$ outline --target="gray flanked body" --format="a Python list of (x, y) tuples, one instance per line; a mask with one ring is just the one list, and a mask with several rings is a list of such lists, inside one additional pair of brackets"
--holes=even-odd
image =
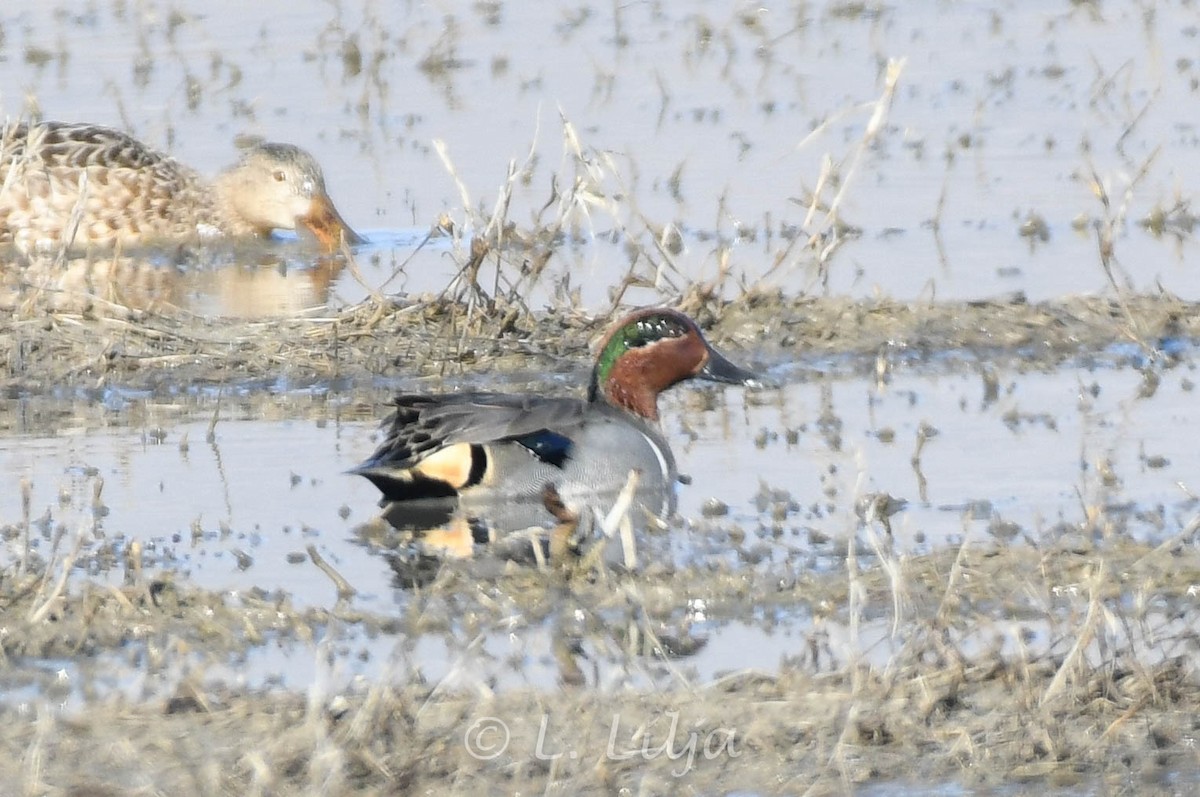
[(486, 445), (498, 472), (508, 475), (495, 486), (486, 483), (466, 496), (466, 506), (475, 501), (487, 503), (508, 499), (541, 503), (544, 485), (553, 484), (566, 504), (576, 509), (595, 499), (598, 509), (607, 510), (629, 479), (631, 471), (637, 471), (637, 499), (652, 515), (666, 515), (674, 506), (674, 485), (678, 478), (673, 456), (667, 443), (659, 432), (640, 420), (621, 417), (622, 412), (603, 405), (591, 413), (582, 413), (577, 423), (560, 429), (572, 438), (572, 451), (560, 465), (543, 459), (520, 442), (498, 441)]
[[(398, 396), (391, 434), (376, 454), (354, 471), (372, 480), (384, 492), (383, 502), (439, 501), (456, 498), (462, 508), (501, 508), (508, 503), (534, 505), (537, 516), (542, 516), (543, 487), (552, 483), (568, 506), (577, 510), (588, 504), (606, 511), (634, 470), (638, 471), (637, 502), (654, 515), (662, 516), (674, 509), (674, 484), (678, 477), (669, 444), (651, 423), (605, 403), (572, 399), (472, 393), (431, 397)], [(442, 486), (454, 483), (454, 490)]]
[(634, 504), (660, 517), (674, 510), (674, 486), (678, 476), (670, 447), (658, 428), (657, 395), (679, 382), (695, 378), (734, 384), (754, 384), (755, 376), (727, 360), (708, 345), (695, 322), (678, 311), (653, 307), (632, 313), (611, 327), (600, 347), (585, 399), (482, 393), (398, 396), (386, 437), (373, 456), (355, 470), (379, 487), (390, 522), (406, 522), (432, 504), (450, 502), (475, 516), (485, 516), (504, 531), (547, 522), (553, 514), (544, 503), (543, 488), (552, 484), (568, 507), (578, 512), (584, 505), (607, 512), (634, 470), (640, 475)]

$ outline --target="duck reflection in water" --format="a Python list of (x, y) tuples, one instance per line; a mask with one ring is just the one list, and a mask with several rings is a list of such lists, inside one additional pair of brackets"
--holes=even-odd
[[(243, 136), (240, 160), (210, 181), (178, 160), (114, 129), (93, 124), (49, 122), (11, 124), (0, 129), (0, 261), (13, 267), (0, 269), (0, 308), (33, 307), (67, 312), (108, 311), (112, 314), (176, 308), (240, 318), (277, 317), (326, 306), (330, 284), (340, 275), (348, 248), (367, 242), (345, 223), (327, 192), (318, 161), (299, 147)], [(272, 230), (296, 231), (301, 241), (273, 247)]]

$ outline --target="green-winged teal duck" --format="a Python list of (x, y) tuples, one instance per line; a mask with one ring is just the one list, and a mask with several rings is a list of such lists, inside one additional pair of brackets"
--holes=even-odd
[(0, 245), (8, 244), (30, 253), (114, 246), (129, 248), (190, 242), (220, 236), (263, 236), (275, 229), (308, 229), (328, 252), (364, 241), (343, 220), (326, 192), (322, 171), (312, 155), (293, 145), (255, 141), (246, 147), (239, 162), (209, 182), (189, 167), (115, 129), (84, 123), (12, 123), (0, 132)]
[(585, 503), (594, 496), (617, 493), (625, 484), (632, 469), (640, 471), (639, 494), (644, 506), (659, 515), (671, 509), (678, 474), (670, 447), (658, 427), (658, 394), (689, 377), (736, 384), (756, 383), (756, 376), (730, 362), (707, 343), (696, 323), (682, 313), (665, 309), (645, 309), (628, 315), (613, 326), (601, 344), (586, 399), (474, 392), (440, 395), (400, 395), (394, 400), (395, 410), (388, 422), (386, 438), (372, 456), (353, 471), (371, 480), (383, 493), (382, 503), (396, 509), (430, 500), (456, 499), (470, 505), (542, 501), (543, 486), (551, 483), (569, 504)]

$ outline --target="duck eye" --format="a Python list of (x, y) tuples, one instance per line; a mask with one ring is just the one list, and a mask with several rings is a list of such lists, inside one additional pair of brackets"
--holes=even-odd
[(284, 182), (286, 178), (284, 171), (280, 169), (278, 169), (273, 172), (273, 179), (277, 182)]

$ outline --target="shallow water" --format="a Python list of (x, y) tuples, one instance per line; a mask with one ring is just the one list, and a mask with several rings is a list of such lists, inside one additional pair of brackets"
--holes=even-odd
[[(830, 361), (808, 368), (784, 364), (768, 369), (778, 388), (678, 388), (663, 397), (664, 426), (690, 483), (679, 487), (681, 525), (643, 538), (643, 562), (708, 567), (723, 563), (745, 572), (844, 570), (848, 545), (868, 563), (881, 553), (908, 555), (964, 544), (976, 549), (1029, 545), (1040, 547), (1116, 537), (1157, 543), (1177, 533), (1197, 511), (1190, 478), (1200, 465), (1186, 430), (1198, 417), (1189, 365), (1166, 370), (1154, 395), (1139, 398), (1144, 377), (1129, 365), (1078, 363), (1054, 370), (996, 369), (992, 396), (976, 362), (950, 358), (895, 363), (884, 383), (850, 361)], [(0, 439), (0, 478), (13, 487), (0, 494), (0, 523), (22, 528), (22, 481), (30, 483), (33, 551), (47, 556), (58, 528), (112, 551), (108, 566), (93, 562), (90, 577), (118, 585), (125, 576), (123, 553), (132, 540), (141, 542), (147, 566), (218, 592), (285, 594), (297, 608), (333, 606), (336, 590), (304, 554), (310, 543), (358, 590), (354, 606), (383, 615), (412, 613), (416, 596), (399, 587), (378, 543), (365, 543), (356, 529), (376, 513), (377, 491), (365, 480), (345, 473), (372, 451), (378, 422), (365, 411), (371, 404), (317, 389), (266, 400), (198, 395), (178, 401), (111, 395), (103, 404), (36, 398), (5, 402), (8, 433)], [(382, 635), (364, 638), (360, 630), (330, 628), (340, 678), (416, 669), (437, 680), (451, 672), (445, 645), (471, 645), (469, 678), (484, 678), (513, 654), (499, 636), (480, 645), (453, 633), (447, 642)], [(734, 665), (731, 651), (754, 650), (754, 660), (769, 669), (784, 656), (801, 654), (815, 626), (804, 611), (773, 617), (767, 632), (761, 622), (698, 622), (692, 596), (680, 594), (673, 601), (707, 643), (685, 662), (691, 673), (705, 679)], [(235, 670), (237, 683), (303, 686), (314, 673), (301, 662), (309, 655), (288, 645), (258, 649)], [(861, 501), (880, 492), (908, 502), (890, 517), (890, 538), (879, 522), (864, 524)], [(527, 653), (530, 666), (498, 679), (553, 685), (556, 667), (537, 663), (544, 653)], [(526, 627), (522, 644), (548, 649), (558, 629)], [(22, 535), (13, 532), (6, 543), (6, 561), (20, 556)], [(862, 634), (887, 643), (887, 622)], [(934, 429), (913, 465), (920, 429)], [(831, 655), (844, 664), (854, 648), (843, 643)], [(605, 666), (621, 673), (630, 663), (618, 656)], [(728, 510), (708, 518), (711, 498)], [(1088, 526), (1100, 508), (1108, 525)]]
[[(415, 248), (443, 212), (469, 230), (464, 208), (493, 209), (511, 160), (519, 172), (508, 217), (524, 228), (552, 196), (550, 185), (584, 184), (547, 278), (526, 291), (533, 304), (554, 300), (556, 282), (567, 275), (587, 306), (597, 307), (629, 268), (626, 242), (647, 254), (635, 268), (648, 274), (658, 260), (674, 283), (716, 278), (726, 266), (734, 282), (776, 284), (788, 291), (966, 300), (1021, 291), (1033, 299), (1112, 289), (1097, 254), (1096, 224), (1113, 222), (1116, 284), (1195, 295), (1188, 180), (1197, 170), (1197, 135), (1189, 112), (1199, 88), (1193, 49), (1198, 12), (1188, 4), (1154, 3), (1152, 13), (1138, 7), (987, 2), (886, 6), (815, 3), (783, 8), (659, 4), (546, 8), (509, 3), (340, 5), (268, 2), (215, 14), (202, 2), (76, 5), (16, 1), (0, 9), (0, 59), (9, 78), (0, 90), (0, 111), (13, 117), (35, 107), (45, 116), (118, 125), (211, 174), (234, 159), (233, 136), (251, 132), (311, 149), (325, 165), (330, 192), (349, 222), (373, 241), (357, 253), (362, 280), (347, 272), (304, 303), (356, 301), (371, 291), (441, 291), (457, 270), (443, 247)], [(825, 157), (840, 165), (841, 220), (861, 230), (832, 254), (823, 286), (811, 255), (789, 245), (790, 230), (822, 231), (822, 214), (809, 220), (805, 194), (819, 184)], [(885, 124), (861, 153), (888, 59), (906, 59)], [(250, 313), (213, 286), (184, 285), (200, 310)], [(1177, 209), (1174, 231), (1157, 238), (1138, 225), (1155, 210)], [(670, 224), (682, 231), (679, 253), (667, 257), (651, 240)], [(661, 294), (636, 288), (627, 299), (645, 304)], [(263, 302), (258, 314), (278, 313), (278, 302)], [(1031, 214), (1045, 222), (1021, 233)]]

